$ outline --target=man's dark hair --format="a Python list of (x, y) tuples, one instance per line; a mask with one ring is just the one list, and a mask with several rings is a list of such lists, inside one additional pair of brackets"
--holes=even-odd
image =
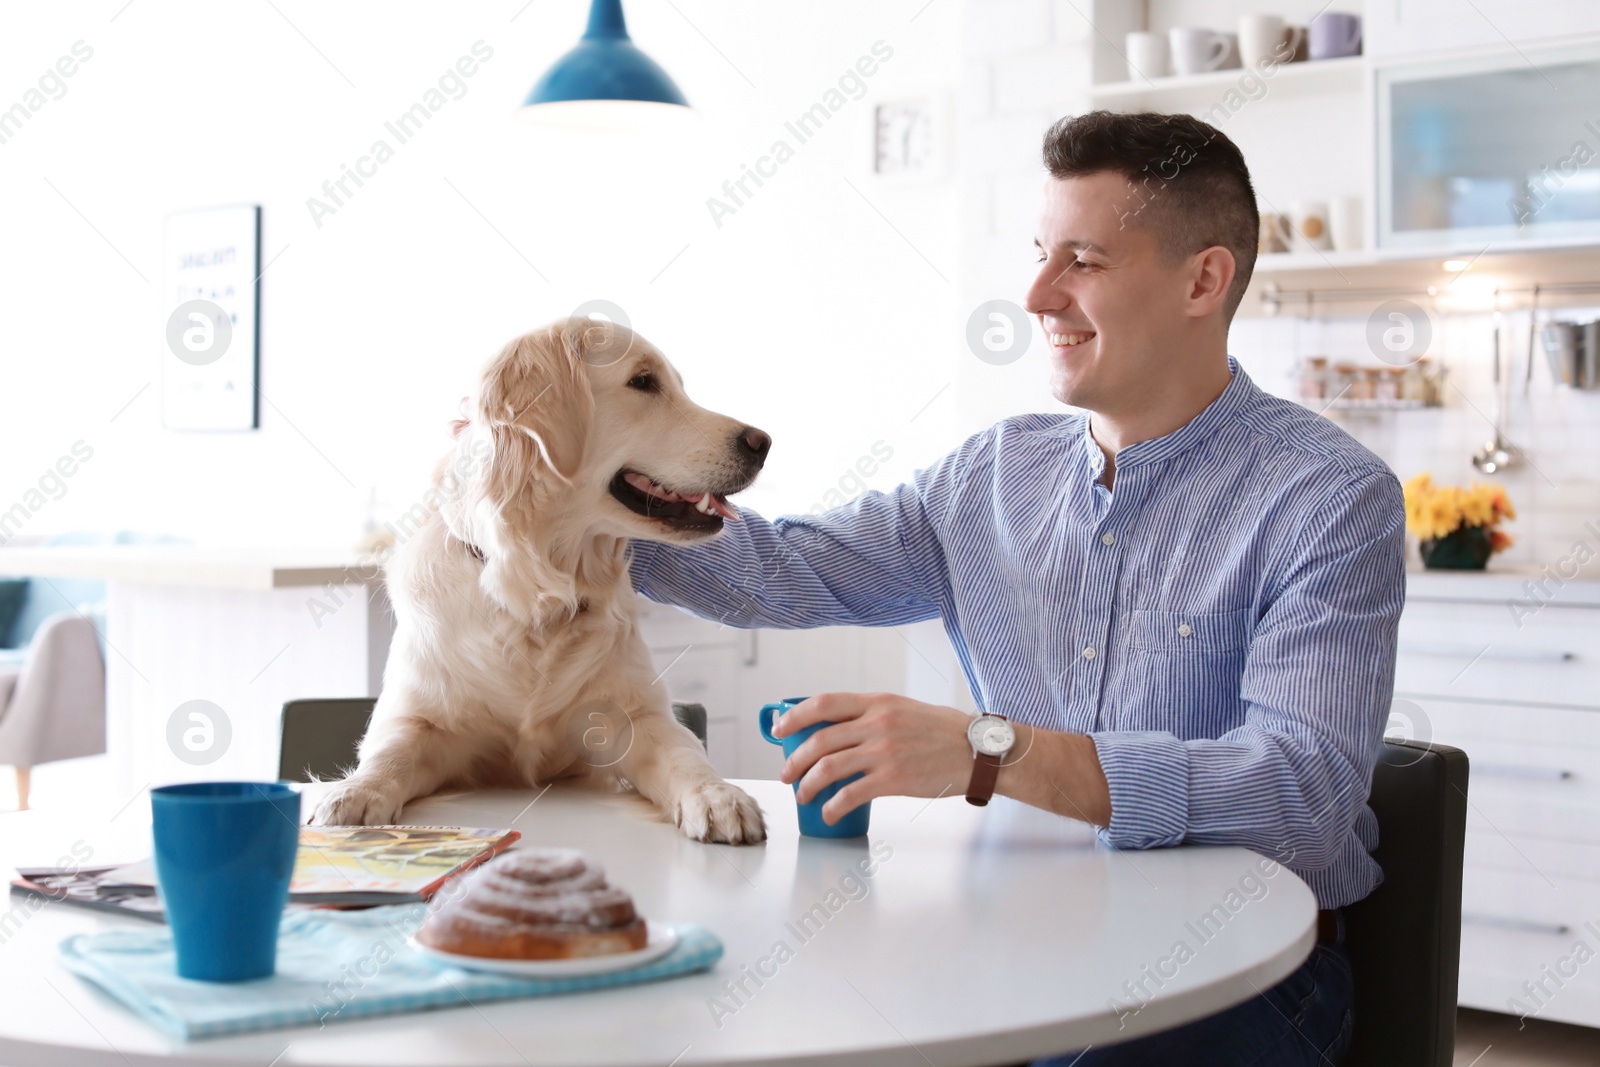
[(1236, 261), (1236, 273), (1226, 298), (1225, 321), (1232, 319), (1250, 280), (1258, 251), (1259, 214), (1248, 170), (1238, 147), (1218, 129), (1189, 115), (1147, 112), (1127, 114), (1101, 110), (1057, 120), (1044, 136), (1043, 160), (1052, 178), (1066, 179), (1110, 171), (1123, 175), (1131, 185), (1126, 203), (1112, 205), (1124, 224), (1144, 223), (1154, 235), (1173, 262), (1212, 246), (1227, 247)]

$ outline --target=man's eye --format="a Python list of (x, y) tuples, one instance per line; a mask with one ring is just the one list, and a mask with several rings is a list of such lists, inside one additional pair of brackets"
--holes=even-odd
[(1087, 262), (1081, 259), (1077, 259), (1074, 265), (1083, 271), (1090, 272), (1099, 269), (1098, 265)]
[(629, 388), (652, 393), (659, 391), (659, 382), (652, 373), (645, 372), (636, 375), (626, 383)]

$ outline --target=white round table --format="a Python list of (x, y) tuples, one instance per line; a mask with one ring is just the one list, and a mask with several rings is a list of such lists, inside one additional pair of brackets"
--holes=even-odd
[[(0, 1062), (10, 1067), (125, 1067), (185, 1063), (273, 1067), (437, 1067), (441, 1065), (679, 1067), (701, 1064), (978, 1067), (1126, 1040), (1220, 1011), (1273, 985), (1302, 964), (1315, 942), (1316, 900), (1295, 874), (1239, 848), (1177, 848), (1127, 854), (1099, 846), (1088, 827), (1002, 798), (980, 810), (957, 798), (875, 800), (869, 838), (835, 841), (799, 837), (790, 787), (776, 781), (740, 781), (767, 812), (770, 840), (755, 847), (707, 846), (686, 839), (632, 797), (596, 794), (558, 785), (545, 793), (505, 791), (433, 797), (408, 805), (404, 821), (423, 824), (515, 827), (526, 845), (575, 845), (597, 858), (648, 919), (701, 922), (723, 939), (726, 954), (711, 972), (630, 987), (385, 1017), (184, 1043), (159, 1033), (56, 963), (55, 945), (71, 934), (133, 925), (135, 920), (55, 903), (0, 914)], [(93, 848), (84, 867), (139, 859), (148, 852), (148, 802), (140, 796), (109, 824), (38, 813), (0, 816), (0, 867), (44, 866)]]

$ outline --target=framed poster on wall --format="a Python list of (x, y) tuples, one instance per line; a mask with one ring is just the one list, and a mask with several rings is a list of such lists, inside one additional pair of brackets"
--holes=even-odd
[(178, 212), (166, 218), (163, 278), (164, 349), (162, 353), (161, 394), (162, 425), (167, 429), (190, 431), (249, 430), (259, 427), (259, 294), (261, 210), (258, 204)]

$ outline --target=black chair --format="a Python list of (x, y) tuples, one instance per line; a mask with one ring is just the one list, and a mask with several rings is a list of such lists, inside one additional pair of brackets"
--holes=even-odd
[[(285, 703), (282, 711), (278, 778), (285, 781), (309, 782), (315, 779), (339, 779), (357, 763), (357, 748), (366, 731), (376, 698), (359, 698), (294, 700)], [(706, 709), (699, 703), (673, 702), (673, 711), (678, 721), (690, 729), (705, 747), (707, 742)]]
[(1456, 748), (1418, 741), (1386, 740), (1376, 765), (1369, 802), (1379, 822), (1379, 844), (1373, 855), (1384, 870), (1384, 882), (1371, 896), (1345, 909), (1346, 944), (1352, 963), (1355, 991), (1353, 1044), (1343, 1062), (1348, 1067), (1450, 1067), (1454, 1053), (1460, 943), (1464, 837), (1467, 808), (1468, 757)]

